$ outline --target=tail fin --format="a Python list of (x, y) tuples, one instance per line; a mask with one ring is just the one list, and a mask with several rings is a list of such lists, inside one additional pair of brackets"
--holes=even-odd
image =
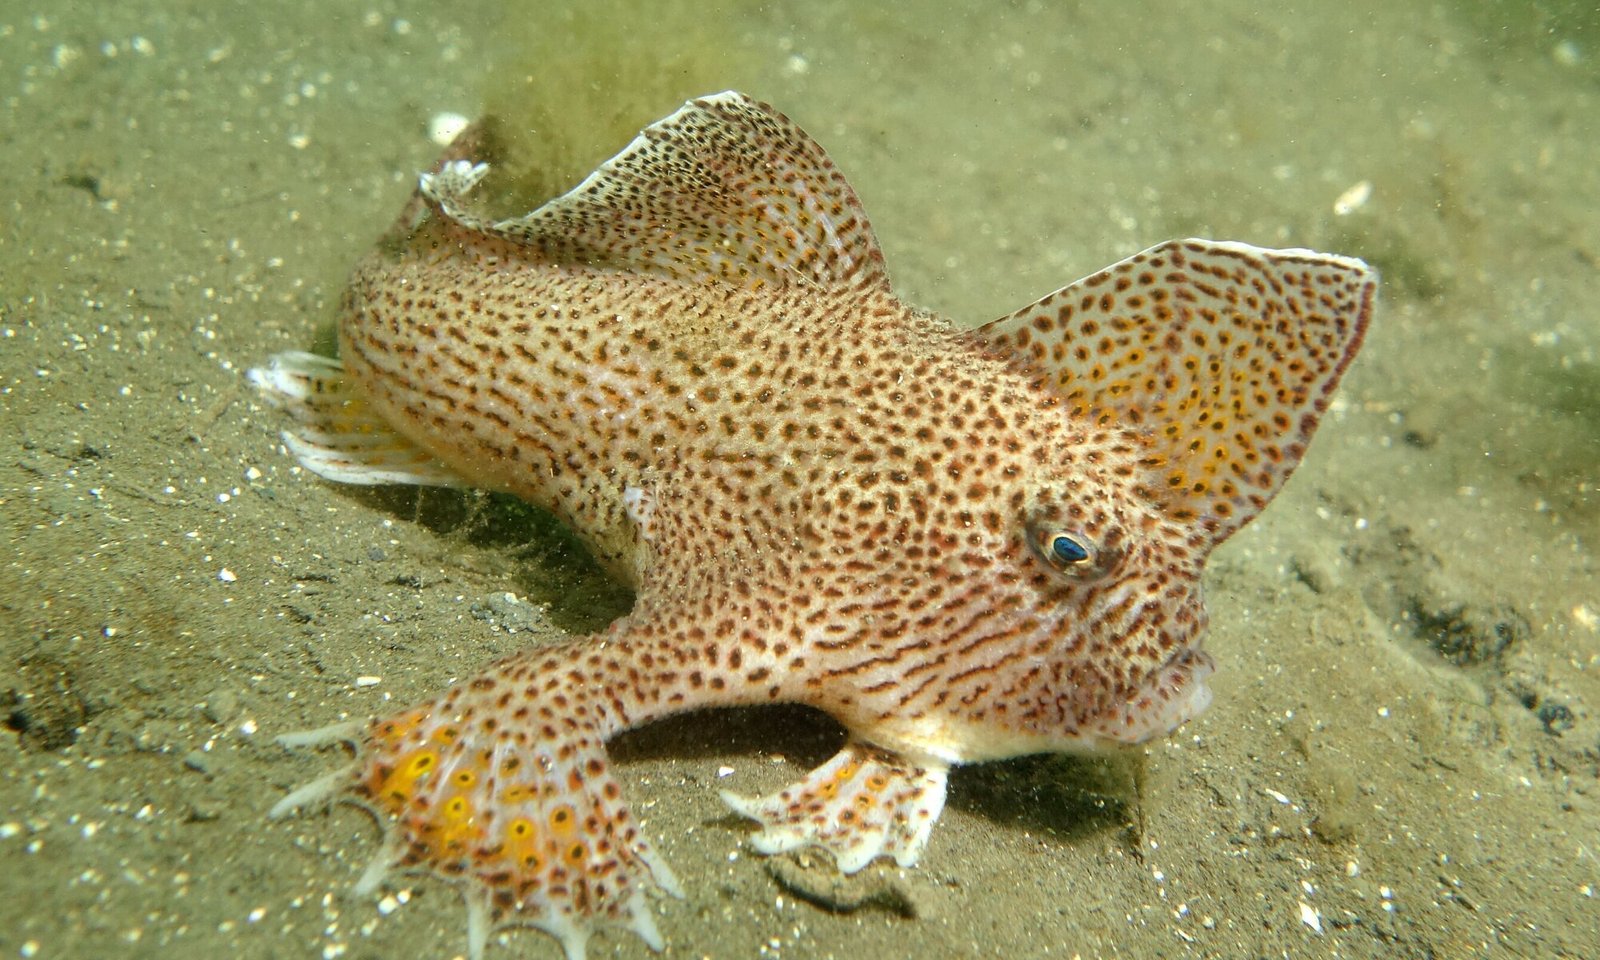
[(273, 355), (266, 366), (248, 370), (248, 379), (271, 405), (287, 411), (298, 425), (280, 434), (290, 451), (306, 469), (330, 481), (359, 485), (408, 484), (435, 486), (467, 486), (461, 478), (396, 431), (372, 408), (336, 359), (294, 350)]

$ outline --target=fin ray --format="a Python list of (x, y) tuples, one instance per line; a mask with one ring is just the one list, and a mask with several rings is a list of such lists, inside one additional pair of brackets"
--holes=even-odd
[(721, 790), (721, 798), (737, 814), (758, 821), (762, 829), (750, 839), (755, 850), (768, 855), (814, 846), (829, 851), (842, 873), (855, 874), (880, 855), (891, 857), (902, 867), (914, 866), (925, 849), (932, 827), (945, 806), (947, 767), (939, 764), (917, 764), (886, 751), (851, 740), (832, 759), (786, 790), (756, 799)]

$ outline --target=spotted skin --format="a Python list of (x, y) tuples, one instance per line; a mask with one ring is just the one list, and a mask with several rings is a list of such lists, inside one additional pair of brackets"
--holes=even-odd
[(752, 841), (762, 853), (819, 846), (851, 873), (881, 854), (914, 864), (942, 808), (949, 765), (1045, 751), (1086, 751), (1161, 737), (1209, 703), (1200, 574), (1210, 551), (1269, 502), (1298, 461), (1367, 325), (1376, 279), (1359, 260), (1196, 240), (1162, 244), (979, 329), (961, 329), (896, 299), (861, 204), (819, 147), (773, 109), (731, 92), (693, 102), (654, 126), (572, 192), (517, 220), (490, 221), (467, 203), (493, 148), (475, 128), (453, 147), (352, 281), (343, 304), (340, 363), (287, 353), (250, 377), (296, 418), (290, 445), (308, 468), (342, 483), (456, 483), (508, 492), (555, 511), (637, 595), (633, 609), (598, 635), (513, 655), (428, 703), (327, 736), (356, 742), (355, 763), (284, 798), (279, 815), (329, 796), (370, 807), (386, 826), (386, 847), (363, 883), (372, 888), (391, 865), (457, 880), (468, 900), (470, 955), (479, 957), (492, 928), (521, 924), (546, 929), (576, 959), (595, 929), (621, 926), (660, 948), (649, 893), (679, 887), (632, 817), (607, 764), (603, 743), (618, 732), (691, 708), (798, 701), (830, 712), (851, 734), (840, 755), (788, 789), (764, 798), (724, 797), (760, 826)]
[(1266, 251), (1240, 244), (1175, 241), (1156, 246), (983, 328), (996, 344), (1044, 373), (1044, 386), (1062, 397), (1070, 417), (1156, 426), (1147, 437), (1174, 516), (1206, 520), (1219, 540), (1261, 511), (1301, 457), (1343, 370), (1359, 344), (1369, 310), (1371, 276), (1345, 260), (1301, 250)]

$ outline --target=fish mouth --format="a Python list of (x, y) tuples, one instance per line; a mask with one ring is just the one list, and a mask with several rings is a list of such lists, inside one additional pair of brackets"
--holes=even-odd
[(1212, 693), (1206, 681), (1216, 668), (1214, 658), (1198, 647), (1183, 647), (1146, 677), (1129, 697), (1096, 725), (1096, 732), (1110, 741), (1126, 744), (1141, 744), (1168, 734), (1202, 714), (1212, 702)]
[(1215, 660), (1200, 647), (1186, 647), (1178, 651), (1157, 673), (1152, 679), (1171, 684), (1176, 682), (1178, 714), (1168, 729), (1173, 729), (1197, 717), (1207, 709), (1212, 701), (1212, 693), (1206, 681), (1216, 670)]

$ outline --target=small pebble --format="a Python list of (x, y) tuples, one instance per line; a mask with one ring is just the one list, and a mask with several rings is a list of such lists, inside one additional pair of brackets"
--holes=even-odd
[(1313, 907), (1304, 901), (1298, 903), (1301, 922), (1318, 934), (1322, 933), (1322, 923), (1320, 915)]
[(429, 137), (436, 144), (440, 146), (448, 146), (470, 123), (469, 119), (463, 115), (455, 112), (444, 111), (434, 115), (429, 122)]

